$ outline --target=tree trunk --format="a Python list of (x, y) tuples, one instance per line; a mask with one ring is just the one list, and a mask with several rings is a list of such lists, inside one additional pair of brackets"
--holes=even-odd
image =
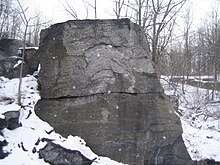
[(215, 92), (216, 86), (218, 75), (217, 68), (219, 67), (217, 65), (219, 64), (215, 63), (214, 66), (214, 81), (212, 87), (212, 98), (210, 99), (214, 100)]
[(139, 26), (143, 25), (141, 23), (142, 18), (141, 13), (142, 15), (141, 9), (142, 11), (142, 5), (141, 0), (139, 0), (139, 9), (138, 16)]
[(95, 16), (95, 20), (97, 17), (97, 0), (95, 0), (94, 4)]
[(20, 69), (19, 85), (18, 90), (18, 105), (21, 106), (22, 106), (21, 97), (21, 90), (22, 84), (23, 70), (25, 56), (25, 52), (26, 42), (26, 38), (28, 27), (28, 23), (25, 27), (25, 31), (23, 40), (23, 44), (22, 57), (22, 61)]

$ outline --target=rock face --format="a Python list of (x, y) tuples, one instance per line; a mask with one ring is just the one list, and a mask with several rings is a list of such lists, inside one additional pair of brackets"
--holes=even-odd
[(80, 152), (75, 151), (71, 151), (63, 148), (49, 141), (48, 141), (46, 146), (42, 149), (39, 152), (40, 158), (42, 158), (47, 162), (53, 165), (87, 165), (91, 164), (92, 161), (89, 160), (79, 153)]
[[(19, 48), (22, 47), (22, 41), (11, 39), (4, 39), (0, 40), (0, 76), (3, 76), (11, 79), (12, 78), (17, 78), (20, 76), (21, 56), (22, 58), (21, 50), (19, 51)], [(37, 52), (36, 48), (32, 47), (27, 47), (27, 48), (25, 51), (25, 55), (23, 71), (23, 77), (27, 75), (28, 74), (32, 74), (37, 70), (39, 63)], [(19, 52), (21, 53), (19, 55), (18, 51)]]
[(9, 112), (5, 112), (5, 113), (0, 115), (0, 159), (3, 159), (9, 155), (9, 153), (4, 151), (3, 148), (5, 146), (7, 146), (8, 142), (6, 141), (4, 136), (2, 132), (3, 129), (6, 128), (10, 130), (13, 130), (21, 126), (21, 124), (19, 122), (19, 115), (20, 115), (19, 111), (7, 111)]
[(180, 165), (187, 164), (190, 160), (189, 156), (185, 147), (181, 136), (182, 132), (180, 120), (176, 115), (159, 82), (149, 53), (145, 36), (139, 26), (133, 23), (128, 19), (123, 19), (119, 20), (82, 20), (70, 21), (54, 25), (49, 28), (42, 31), (41, 36), (40, 49), (39, 49), (41, 69), (39, 80), (41, 87), (41, 99), (37, 104), (35, 108), (37, 115), (52, 125), (56, 131), (60, 133), (64, 136), (73, 135), (81, 136), (93, 150), (96, 154), (107, 156), (115, 160), (130, 164), (141, 165), (158, 164)]
[(22, 47), (22, 42), (21, 40), (9, 39), (0, 39), (0, 52), (5, 52), (1, 55), (5, 57), (14, 56), (17, 54), (19, 47)]

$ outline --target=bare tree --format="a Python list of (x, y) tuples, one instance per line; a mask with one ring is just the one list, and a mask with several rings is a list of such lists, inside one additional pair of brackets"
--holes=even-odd
[(93, 6), (95, 13), (95, 18), (97, 18), (97, 0), (94, 0), (94, 8)]
[(33, 32), (33, 42), (32, 43), (36, 46), (40, 45), (39, 44), (39, 36), (41, 28), (42, 23), (40, 19), (40, 15), (37, 15), (37, 16), (34, 23)]
[(94, 0), (94, 4), (91, 3), (87, 0), (81, 0), (85, 3), (83, 4), (87, 4), (87, 6), (92, 7), (94, 11), (94, 16), (96, 20), (97, 18), (97, 0)]
[(24, 25), (23, 41), (22, 44), (22, 61), (20, 69), (19, 83), (18, 92), (18, 105), (22, 106), (21, 97), (22, 80), (23, 75), (23, 71), (25, 55), (26, 42), (27, 38), (27, 33), (29, 28), (34, 26), (35, 25), (31, 25), (31, 21), (35, 19), (36, 17), (37, 19), (37, 16), (28, 18), (26, 14), (27, 9), (28, 11), (28, 7), (26, 8), (23, 7), (20, 1), (21, 0), (17, 0), (18, 6), (19, 4), (20, 12), (20, 16)]
[(199, 37), (197, 41), (198, 43), (197, 54), (199, 54), (199, 57), (197, 58), (197, 62), (200, 68), (199, 72), (203, 72), (203, 74), (205, 73), (209, 76), (214, 76), (213, 78), (211, 99), (213, 100), (215, 95), (216, 85), (218, 79), (218, 75), (220, 70), (220, 62), (219, 58), (220, 50), (219, 44), (220, 46), (220, 34), (219, 13), (220, 15), (219, 10), (218, 6), (219, 6), (218, 1), (214, 1), (217, 3), (213, 6), (210, 16), (203, 22), (205, 22), (202, 26), (197, 33)]
[(38, 46), (39, 44), (39, 38), (40, 30), (46, 25), (50, 25), (50, 21), (51, 23), (50, 19), (49, 21), (45, 21), (41, 19), (42, 16), (40, 12), (36, 12), (34, 17), (33, 18), (32, 20), (31, 18), (31, 23), (29, 23), (28, 30), (28, 43), (35, 45), (33, 46)]
[(175, 24), (175, 18), (183, 6), (185, 4), (186, 0), (165, 0), (167, 1), (161, 0), (131, 0), (128, 5), (125, 2), (125, 6), (128, 6), (130, 15), (134, 12), (135, 13), (135, 17), (131, 16), (129, 17), (131, 18), (143, 28), (146, 33), (148, 37), (150, 51), (152, 56), (152, 60), (156, 63), (154, 64), (159, 64), (160, 57), (162, 54), (168, 43)]
[[(74, 4), (72, 2), (72, 6), (68, 0), (60, 0), (60, 2), (66, 12), (71, 15), (74, 19), (78, 19), (78, 14), (76, 8), (74, 8)], [(94, 3), (92, 3), (88, 0), (80, 0), (80, 2), (84, 5), (86, 14), (86, 18), (88, 18), (89, 12), (89, 8), (92, 8), (94, 11), (94, 16), (96, 20), (97, 16), (97, 0), (94, 0)]]
[(10, 2), (6, 0), (2, 1), (4, 0), (0, 1), (0, 19), (1, 17), (0, 21), (1, 21), (0, 37), (3, 38), (5, 34), (6, 34), (8, 29), (7, 28), (8, 25), (7, 24), (10, 12), (9, 9), (10, 11)]
[(113, 10), (115, 14), (117, 19), (119, 19), (121, 16), (122, 9), (125, 4), (125, 0), (114, 0), (115, 5), (115, 9), (114, 7)]
[(189, 75), (191, 74), (191, 70), (192, 66), (191, 68), (192, 55), (190, 45), (191, 45), (190, 40), (190, 32), (192, 24), (192, 18), (191, 16), (192, 14), (190, 10), (190, 6), (188, 6), (186, 10), (186, 14), (184, 20), (184, 53), (186, 60), (185, 59), (186, 63), (186, 76), (188, 81)]
[(138, 18), (138, 23), (141, 27), (142, 25), (142, 10), (144, 7), (144, 3), (146, 2), (147, 5), (149, 2), (149, 0), (145, 1), (145, 0), (136, 0), (136, 4), (138, 5), (138, 14), (137, 12)]
[(13, 39), (18, 38), (19, 34), (19, 30), (21, 26), (21, 20), (19, 14), (19, 13), (17, 10), (17, 5), (15, 4), (16, 0), (1, 0), (0, 3), (0, 39), (3, 38), (8, 38)]
[(9, 38), (10, 36), (10, 27), (13, 10), (12, 5), (12, 0), (1, 0), (0, 3), (0, 38)]
[(10, 38), (13, 39), (18, 38), (19, 33), (19, 29), (21, 29), (22, 20), (21, 22), (21, 20), (18, 12), (13, 12), (12, 14), (11, 27), (10, 34)]
[(25, 13), (28, 8), (24, 9), (19, 0), (17, 0), (19, 6), (21, 11), (20, 14), (20, 16), (25, 26), (23, 38), (23, 42), (22, 57), (22, 61), (20, 71), (19, 83), (18, 92), (18, 105), (22, 106), (21, 99), (21, 91), (22, 81), (23, 69), (25, 54), (26, 41), (28, 26), (29, 26), (30, 18), (28, 18), (26, 17), (26, 13)]
[(76, 11), (73, 6), (71, 6), (69, 2), (66, 0), (63, 1), (65, 2), (60, 1), (60, 2), (62, 5), (65, 11), (69, 14), (75, 19), (78, 19), (78, 16)]
[[(161, 45), (165, 44), (163, 43), (161, 43), (160, 40), (162, 32), (168, 27), (173, 27), (173, 21), (176, 15), (185, 3), (185, 0), (178, 0), (180, 1), (170, 0), (166, 1), (160, 0), (154, 1), (156, 0), (151, 0), (151, 2), (152, 8), (150, 14), (146, 17), (151, 18), (151, 19), (147, 25), (147, 31), (150, 36), (149, 37), (151, 45), (152, 60), (157, 64), (159, 63)], [(172, 34), (170, 33), (166, 34), (169, 36)], [(166, 38), (169, 39), (170, 37)]]
[(212, 89), (212, 99), (213, 101), (215, 92), (216, 88), (216, 85), (218, 77), (218, 75), (220, 67), (219, 68), (220, 62), (219, 58), (220, 50), (219, 46), (220, 44), (220, 33), (219, 16), (219, 10), (218, 5), (219, 7), (218, 1), (216, 1), (217, 5), (216, 3), (215, 6), (212, 12), (211, 19), (211, 25), (208, 27), (210, 28), (209, 31), (210, 32), (207, 37), (209, 36), (208, 40), (209, 46), (209, 53), (211, 61), (211, 65), (213, 66), (214, 81), (214, 83)]
[[(144, 23), (142, 22), (146, 21), (144, 19), (144, 15), (148, 12), (146, 12), (149, 6), (148, 7), (149, 0), (127, 0), (126, 2), (124, 1), (120, 1), (120, 3), (118, 3), (118, 10), (120, 7), (120, 13), (121, 13), (124, 6), (126, 6), (125, 11), (125, 17), (128, 17), (141, 26), (144, 27)], [(121, 5), (119, 5), (120, 4), (121, 2)], [(117, 2), (119, 2), (118, 0)]]

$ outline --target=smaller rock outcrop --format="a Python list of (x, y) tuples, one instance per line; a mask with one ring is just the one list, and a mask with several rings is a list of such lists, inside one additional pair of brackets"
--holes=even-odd
[(0, 118), (0, 131), (4, 129), (5, 128), (10, 129), (8, 130), (13, 130), (21, 126), (21, 124), (19, 122), (19, 118), (20, 114), (19, 111), (7, 111), (9, 112), (5, 112), (5, 113), (1, 115), (4, 117)]
[(39, 151), (40, 158), (42, 158), (47, 162), (53, 165), (89, 165), (93, 162), (92, 161), (84, 157), (80, 152), (76, 151), (71, 151), (67, 149), (63, 148), (60, 146), (55, 144), (49, 140), (47, 140), (47, 144), (44, 148)]
[(9, 155), (9, 153), (5, 152), (4, 152), (2, 148), (8, 144), (8, 143), (5, 139), (3, 133), (1, 131), (5, 128), (10, 129), (8, 130), (13, 130), (21, 126), (19, 123), (19, 115), (20, 115), (19, 111), (9, 111), (5, 113), (0, 116), (0, 159), (3, 159)]
[(9, 153), (7, 153), (3, 151), (3, 147), (7, 145), (8, 143), (5, 139), (1, 131), (0, 132), (0, 159), (3, 159), (8, 156)]
[(10, 130), (13, 130), (21, 126), (21, 124), (19, 122), (19, 115), (20, 115), (19, 111), (9, 111), (3, 114), (5, 117), (6, 124), (6, 128)]
[[(15, 56), (17, 54), (19, 47), (22, 47), (22, 42), (21, 40), (11, 39), (1, 39), (0, 42), (0, 51), (4, 53), (3, 54), (1, 52), (0, 54), (5, 57)], [(28, 46), (27, 44), (26, 46)]]
[[(0, 76), (3, 76), (11, 79), (12, 78), (18, 78), (20, 75), (20, 68), (22, 60), (22, 42), (18, 40), (6, 39), (2, 39), (4, 40), (0, 40)], [(28, 47), (28, 44), (25, 50), (25, 55), (23, 71), (23, 77), (27, 75), (28, 74), (32, 74), (37, 70), (39, 63), (37, 52), (37, 48), (35, 47)]]

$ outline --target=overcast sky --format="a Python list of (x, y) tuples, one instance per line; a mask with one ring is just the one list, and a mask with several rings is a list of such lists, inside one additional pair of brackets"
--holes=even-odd
[[(61, 2), (63, 2), (66, 0), (23, 0), (27, 3), (24, 4), (30, 8), (28, 10), (32, 12), (36, 11), (40, 11), (42, 12), (42, 16), (47, 17), (45, 18), (50, 19), (54, 20), (51, 22), (55, 23), (59, 22), (63, 22), (67, 20), (72, 19), (64, 10), (63, 6), (62, 6)], [(194, 17), (194, 22), (198, 22), (205, 17), (206, 13), (211, 7), (211, 3), (215, 1), (216, 0), (191, 0), (190, 7), (191, 5)], [(97, 12), (98, 18), (102, 19), (115, 18), (113, 14), (113, 0), (97, 0)], [(68, 0), (72, 6), (74, 6), (75, 9), (80, 19), (85, 19), (86, 17), (85, 8), (81, 0)], [(88, 18), (93, 19), (94, 17), (94, 10), (90, 7), (89, 15), (90, 17)], [(91, 4), (93, 4), (95, 0), (90, 0)]]
[[(41, 11), (42, 13), (46, 18), (53, 19), (53, 22), (62, 22), (72, 18), (71, 17), (64, 9), (61, 2), (65, 2), (65, 0), (23, 0), (26, 1), (26, 5), (29, 6), (29, 10), (32, 11)], [(105, 18), (113, 18), (112, 0), (97, 0), (97, 12), (98, 18), (102, 19)], [(80, 19), (85, 19), (86, 17), (85, 7), (81, 0), (68, 0), (70, 5), (73, 6), (77, 13)], [(92, 19), (94, 18), (94, 11), (91, 6), (89, 12), (89, 18)], [(94, 1), (94, 0), (90, 0), (91, 2), (92, 5)]]

